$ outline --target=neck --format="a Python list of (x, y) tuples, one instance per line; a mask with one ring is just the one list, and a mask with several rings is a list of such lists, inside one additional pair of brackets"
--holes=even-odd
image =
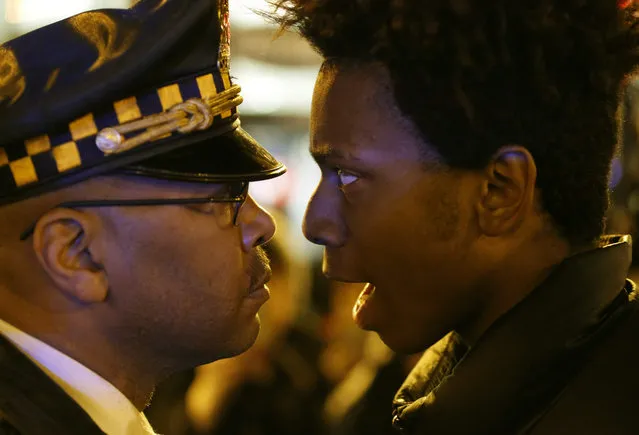
[(568, 244), (555, 238), (532, 241), (504, 251), (507, 253), (498, 264), (486, 273), (479, 286), (483, 299), (482, 303), (468, 322), (456, 330), (468, 345), (474, 345), (477, 341), (495, 321), (521, 301), (545, 281), (555, 267), (570, 255), (570, 249)]
[[(121, 343), (111, 343), (98, 335), (88, 334), (82, 334), (82, 337), (74, 336), (45, 337), (41, 339), (92, 370), (110, 383), (129, 399), (136, 408), (141, 411), (148, 405), (156, 385), (166, 377), (164, 370), (158, 369), (157, 361), (142, 355), (141, 346), (130, 345)], [(79, 346), (75, 343), (91, 344), (89, 346)]]
[[(140, 412), (148, 405), (156, 385), (174, 371), (159, 364), (157, 358), (153, 358), (145, 354), (145, 347), (136, 342), (125, 342), (121, 339), (110, 341), (107, 334), (82, 334), (82, 337), (71, 337), (67, 335), (59, 338), (51, 337), (49, 343), (72, 358), (89, 368), (109, 382), (128, 398)], [(73, 343), (82, 343), (91, 345), (80, 347)]]

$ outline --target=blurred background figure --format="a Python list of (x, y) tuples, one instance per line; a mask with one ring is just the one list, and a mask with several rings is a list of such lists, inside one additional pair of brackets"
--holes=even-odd
[(392, 400), (408, 374), (421, 355), (399, 355), (390, 350), (376, 334), (364, 331), (356, 326), (352, 318), (353, 303), (363, 289), (363, 285), (326, 280), (321, 273), (321, 263), (317, 262), (314, 269), (315, 281), (312, 294), (314, 299), (313, 306), (321, 319), (321, 336), (325, 345), (318, 362), (319, 369), (328, 382), (330, 390), (322, 407), (323, 435), (397, 435), (390, 417)]
[(383, 343), (377, 335), (366, 333), (362, 356), (346, 375), (341, 382), (333, 388), (325, 403), (324, 410), (324, 419), (327, 434), (336, 435), (396, 435), (397, 431), (392, 426), (392, 421), (388, 416), (394, 396), (418, 360), (421, 355), (401, 355), (395, 353)]
[(611, 205), (607, 218), (607, 232), (619, 234), (624, 233), (633, 235), (633, 258), (630, 276), (636, 283), (639, 278), (639, 236), (637, 232), (639, 221), (639, 78), (633, 77), (628, 79), (619, 114), (624, 121), (621, 125), (618, 135), (619, 142), (617, 155), (612, 164), (610, 182), (610, 186), (612, 190)]
[(352, 284), (326, 280), (321, 273), (321, 263), (316, 263), (315, 268), (315, 274), (316, 278), (312, 294), (314, 298), (313, 307), (320, 319), (320, 325), (318, 333), (325, 345), (320, 355), (317, 363), (320, 370), (331, 386), (335, 386), (342, 382), (363, 356), (366, 338), (369, 334), (356, 327), (352, 319), (351, 312), (353, 303), (362, 289), (362, 284)]

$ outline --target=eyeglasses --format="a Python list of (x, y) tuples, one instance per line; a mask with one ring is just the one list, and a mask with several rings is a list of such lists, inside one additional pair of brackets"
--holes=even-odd
[[(87, 200), (64, 202), (52, 208), (68, 208), (72, 209), (79, 208), (118, 207), (152, 206), (173, 205), (183, 205), (217, 203), (229, 203), (233, 205), (232, 216), (232, 220), (233, 226), (237, 226), (237, 222), (240, 211), (248, 196), (248, 182), (236, 182), (225, 184), (229, 187), (224, 193), (207, 197), (183, 198), (165, 199), (167, 198), (147, 199), (117, 200)], [(38, 222), (42, 216), (40, 216), (24, 231), (20, 234), (20, 240), (23, 241), (29, 238), (33, 233)]]

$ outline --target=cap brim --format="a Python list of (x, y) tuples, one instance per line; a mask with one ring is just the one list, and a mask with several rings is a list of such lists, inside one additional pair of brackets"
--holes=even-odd
[(237, 180), (250, 181), (264, 180), (276, 177), (286, 172), (286, 167), (274, 157), (242, 128), (238, 128), (222, 135), (206, 138), (193, 144), (182, 147), (172, 151), (149, 158), (121, 169), (126, 173), (165, 179), (184, 181), (211, 183)]

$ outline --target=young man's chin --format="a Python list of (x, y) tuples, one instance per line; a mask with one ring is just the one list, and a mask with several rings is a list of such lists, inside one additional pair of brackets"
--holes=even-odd
[(376, 332), (385, 345), (396, 353), (410, 355), (420, 353), (425, 351), (446, 336), (447, 333), (436, 333), (424, 335), (422, 331), (406, 329), (394, 323), (387, 325), (376, 325), (368, 330)]

